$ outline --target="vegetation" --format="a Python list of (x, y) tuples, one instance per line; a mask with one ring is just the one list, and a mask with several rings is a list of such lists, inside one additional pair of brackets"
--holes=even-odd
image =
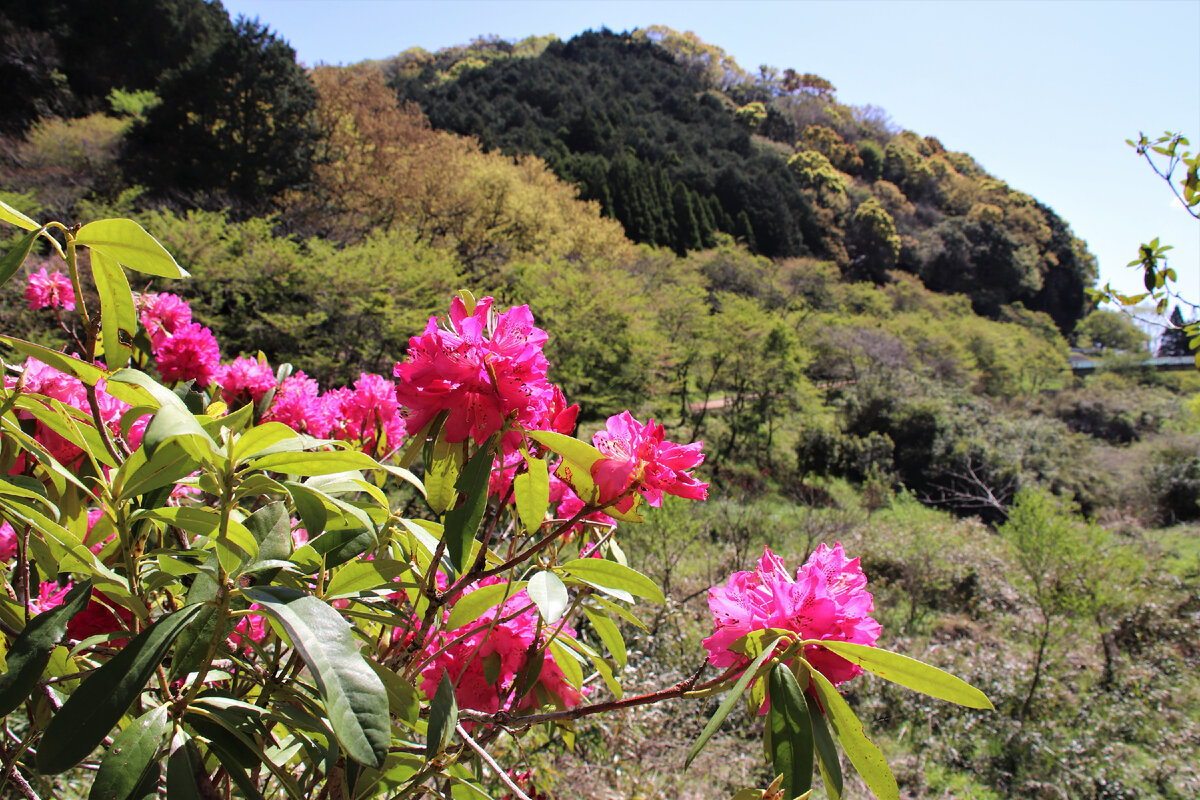
[[(301, 71), (288, 47), (260, 23), (229, 20), (217, 4), (180, 0), (141, 8), (169, 44), (130, 64), (79, 44), (99, 22), (61, 2), (28, 5), (0, 13), (0, 80), (13, 88), (0, 115), (0, 200), (39, 219), (132, 218), (156, 236), (191, 279), (138, 275), (132, 289), (180, 293), (229, 358), (244, 354), (303, 371), (329, 390), (402, 362), (413, 337), (461, 286), (506, 306), (527, 303), (550, 336), (544, 351), (566, 396), (579, 404), (582, 440), (622, 408), (661, 421), (674, 441), (704, 440), (712, 498), (703, 506), (670, 499), (641, 526), (621, 524), (616, 538), (630, 563), (664, 589), (665, 602), (643, 606), (645, 627), (619, 622), (629, 656), (621, 682), (628, 696), (672, 685), (695, 673), (700, 640), (712, 633), (706, 590), (757, 561), (765, 545), (799, 565), (824, 541), (861, 555), (887, 646), (964, 677), (995, 701), (997, 714), (952, 710), (870, 678), (847, 686), (847, 697), (894, 767), (901, 790), (916, 797), (1193, 797), (1200, 791), (1196, 608), (1200, 605), (1200, 455), (1196, 373), (1152, 373), (1138, 366), (1145, 335), (1112, 312), (1085, 311), (1095, 263), (1055, 212), (930, 138), (892, 127), (880, 109), (843, 106), (828, 80), (794, 70), (746, 72), (719, 48), (668, 28), (507, 42), (490, 38), (436, 53), (413, 50), (379, 62)], [(763, 723), (740, 704), (686, 773), (678, 769), (721, 697), (703, 706), (673, 701), (552, 730), (541, 729), (496, 757), (534, 771), (523, 790), (559, 796), (716, 796), (774, 778), (749, 744)], [(16, 285), (55, 257), (38, 245), (0, 297), (0, 324), (34, 342), (60, 346), (62, 326), (52, 313), (31, 311)], [(1086, 379), (1068, 371), (1068, 342), (1122, 352)], [(250, 91), (265, 117), (237, 119), (231, 95)], [(847, 768), (847, 796), (866, 792)]]

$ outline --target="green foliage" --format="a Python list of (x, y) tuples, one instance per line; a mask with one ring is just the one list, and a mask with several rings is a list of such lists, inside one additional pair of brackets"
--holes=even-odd
[(240, 18), (215, 40), (197, 47), (185, 62), (165, 75), (157, 90), (161, 101), (132, 132), (127, 167), (137, 180), (159, 194), (183, 193), (223, 204), (230, 201), (259, 209), (276, 194), (309, 181), (316, 134), (311, 117), (316, 103), (316, 94), (290, 46), (258, 22)]

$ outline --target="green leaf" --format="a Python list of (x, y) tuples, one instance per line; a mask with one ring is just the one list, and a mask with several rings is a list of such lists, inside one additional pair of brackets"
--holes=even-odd
[[(218, 585), (215, 579), (206, 572), (201, 572), (196, 575), (187, 594), (185, 606), (199, 609), (193, 622), (179, 635), (169, 675), (173, 679), (180, 678), (201, 668), (207, 651), (208, 644), (217, 633), (216, 629), (219, 616), (213, 603), (218, 595)], [(215, 561), (215, 554), (205, 553), (209, 561)]]
[(443, 669), (443, 675), (430, 707), (425, 756), (428, 761), (444, 750), (450, 742), (456, 726), (458, 717), (458, 709), (455, 698), (453, 685), (447, 672)]
[(831, 800), (837, 800), (841, 797), (843, 789), (843, 779), (840, 761), (833, 739), (825, 722), (825, 717), (815, 698), (806, 692), (804, 696), (809, 710), (809, 717), (812, 727), (815, 750), (819, 767), (825, 787), (827, 797)]
[(30, 218), (24, 214), (1, 200), (0, 201), (0, 220), (10, 223), (28, 231), (32, 231), (37, 230), (40, 226)]
[(513, 482), (514, 498), (519, 516), (526, 531), (533, 533), (541, 527), (549, 504), (549, 493), (550, 489), (548, 468), (546, 460), (531, 458), (525, 455), (528, 471), (516, 476)]
[(111, 258), (125, 266), (143, 273), (168, 278), (180, 278), (188, 276), (164, 247), (132, 219), (107, 219), (89, 223), (80, 228), (75, 237), (76, 245), (86, 246)]
[(620, 668), (625, 668), (627, 661), (626, 647), (618, 626), (613, 620), (606, 616), (585, 607), (584, 611), (593, 628), (607, 648)]
[(351, 450), (340, 449), (331, 451), (307, 452), (279, 452), (256, 458), (248, 463), (249, 468), (255, 470), (268, 470), (290, 475), (307, 476), (328, 475), (350, 471), (380, 469), (379, 462), (362, 452)]
[(527, 591), (545, 621), (551, 624), (557, 622), (565, 611), (569, 604), (569, 596), (566, 587), (558, 576), (549, 571), (539, 571), (530, 578)]
[(26, 356), (31, 357), (60, 371), (77, 378), (87, 385), (95, 385), (97, 381), (105, 377), (104, 369), (56, 350), (9, 336), (0, 336), (0, 341)]
[(395, 672), (369, 658), (366, 663), (373, 669), (384, 684), (388, 697), (390, 714), (414, 729), (419, 718), (421, 705), (417, 690)]
[(364, 592), (383, 587), (388, 587), (395, 591), (406, 585), (411, 586), (416, 584), (411, 580), (406, 583), (397, 583), (394, 579), (411, 571), (411, 567), (408, 563), (394, 560), (377, 558), (370, 561), (357, 561), (349, 563), (337, 570), (325, 588), (324, 597), (328, 599), (356, 596)]
[(899, 791), (895, 778), (879, 748), (866, 737), (862, 725), (842, 696), (827, 678), (805, 661), (800, 660), (808, 670), (820, 701), (825, 710), (827, 719), (832, 723), (835, 734), (845, 753), (870, 790), (881, 800), (899, 800)]
[(883, 678), (919, 692), (960, 705), (972, 708), (994, 710), (993, 704), (982, 692), (956, 677), (935, 667), (905, 656), (878, 648), (854, 643), (819, 640), (805, 640), (803, 645), (817, 645), (829, 650)]
[(441, 436), (426, 447), (425, 483), (426, 501), (434, 513), (440, 515), (454, 506), (458, 496), (455, 486), (460, 474), (464, 457), (462, 443), (447, 443)]
[(775, 663), (768, 678), (770, 702), (767, 722), (774, 773), (783, 775), (783, 796), (790, 799), (808, 792), (811, 787), (814, 748), (812, 727), (804, 694), (790, 668), (782, 663)]
[(189, 737), (181, 740), (177, 739), (168, 759), (166, 787), (168, 800), (205, 800), (206, 794), (202, 794), (200, 787), (209, 780), (203, 765), (203, 759), (193, 739)]
[(48, 664), (54, 647), (65, 637), (67, 625), (72, 617), (86, 607), (91, 596), (92, 584), (90, 580), (75, 585), (67, 595), (61, 605), (43, 612), (32, 618), (14, 641), (7, 655), (7, 670), (0, 678), (0, 716), (6, 715), (18, 707), (27, 697)]
[(528, 584), (524, 582), (510, 583), (506, 582), (484, 586), (459, 597), (454, 603), (447, 620), (446, 630), (451, 631), (472, 623), (485, 613), (518, 592)]
[(665, 602), (665, 598), (660, 588), (651, 580), (637, 571), (615, 562), (596, 558), (575, 559), (562, 565), (562, 569), (570, 575), (603, 591), (614, 589), (621, 590), (657, 603)]
[(589, 472), (593, 464), (602, 457), (600, 451), (592, 445), (569, 436), (551, 431), (532, 431), (525, 434), (531, 439), (535, 441)]
[(115, 737), (112, 745), (102, 760), (87, 800), (130, 800), (144, 778), (157, 763), (155, 757), (167, 731), (169, 706), (163, 705), (151, 710), (132, 722)]
[(456, 487), (465, 497), (462, 503), (445, 514), (444, 536), (450, 561), (461, 574), (470, 567), (474, 537), (487, 505), (490, 472), (493, 464), (493, 456), (490, 446), (484, 445), (472, 456), (460, 474)]
[(758, 671), (779, 645), (777, 641), (772, 643), (765, 649), (759, 655), (740, 676), (729, 693), (705, 726), (700, 735), (690, 750), (684, 764), (685, 771), (720, 726), (742, 696), (750, 682), (755, 678)]
[(0, 285), (6, 283), (16, 272), (24, 262), (37, 239), (44, 229), (34, 227), (29, 233), (24, 236), (7, 252), (0, 259)]
[(264, 451), (275, 448), (282, 448), (283, 444), (300, 450), (307, 440), (283, 423), (272, 421), (252, 427), (235, 440), (233, 453), (234, 461), (238, 462), (261, 455), (268, 455)]
[(46, 729), (37, 753), (37, 770), (44, 775), (58, 774), (80, 762), (92, 752), (123, 716), (167, 653), (178, 634), (193, 621), (202, 606), (189, 606), (164, 616), (140, 634), (95, 672), (89, 675), (59, 710)]
[(318, 598), (284, 587), (272, 586), (242, 591), (247, 598), (260, 604), (285, 630), (316, 680), (333, 732), (349, 757), (361, 764), (376, 768), (383, 766), (390, 741), (390, 728), (387, 693), (383, 684), (361, 655), (352, 629), (337, 611)]
[(92, 254), (91, 261), (92, 273), (100, 300), (101, 310), (101, 328), (105, 362), (109, 370), (116, 370), (126, 365), (132, 354), (132, 344), (137, 328), (136, 309), (128, 281), (121, 266), (97, 249)]

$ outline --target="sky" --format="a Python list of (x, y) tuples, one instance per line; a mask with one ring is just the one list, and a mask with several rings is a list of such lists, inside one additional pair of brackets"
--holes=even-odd
[(510, 40), (551, 33), (565, 39), (588, 29), (630, 30), (657, 24), (695, 32), (703, 41), (726, 50), (748, 72), (763, 64), (817, 74), (834, 83), (841, 103), (882, 107), (898, 126), (939, 138), (948, 149), (968, 152), (990, 173), (1054, 209), (1098, 258), (1100, 281), (1126, 293), (1140, 292), (1141, 274), (1127, 267), (1141, 244), (1155, 237), (1175, 248), (1168, 254), (1182, 295), (1200, 303), (1200, 225), (1125, 141), (1143, 132), (1156, 137), (1165, 131), (1181, 132), (1200, 148), (1200, 0), (925, 0), (917, 3), (900, 0), (640, 0), (436, 0), (223, 0), (231, 16), (256, 17), (293, 45), (302, 64), (347, 64), (394, 55), (416, 45), (432, 51), (491, 34)]

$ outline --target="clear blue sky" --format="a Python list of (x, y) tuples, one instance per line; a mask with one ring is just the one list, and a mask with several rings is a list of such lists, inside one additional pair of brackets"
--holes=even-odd
[(415, 45), (434, 50), (492, 33), (508, 40), (550, 33), (563, 38), (603, 26), (618, 31), (659, 24), (693, 32), (730, 53), (749, 72), (764, 64), (818, 74), (833, 82), (843, 103), (882, 106), (897, 124), (923, 135), (935, 135), (950, 149), (969, 152), (992, 174), (1049, 205), (1065, 219), (1099, 259), (1101, 279), (1132, 293), (1140, 284), (1140, 276), (1125, 267), (1141, 243), (1156, 236), (1175, 246), (1170, 258), (1185, 296), (1200, 299), (1200, 224), (1173, 200), (1167, 188), (1124, 142), (1142, 130), (1156, 135), (1165, 130), (1182, 131), (1200, 148), (1200, 0), (1088, 0), (971, 0), (802, 2), (798, 0), (554, 1), (444, 0), (224, 0), (230, 14), (257, 17), (290, 42), (304, 64), (342, 64), (393, 55)]

